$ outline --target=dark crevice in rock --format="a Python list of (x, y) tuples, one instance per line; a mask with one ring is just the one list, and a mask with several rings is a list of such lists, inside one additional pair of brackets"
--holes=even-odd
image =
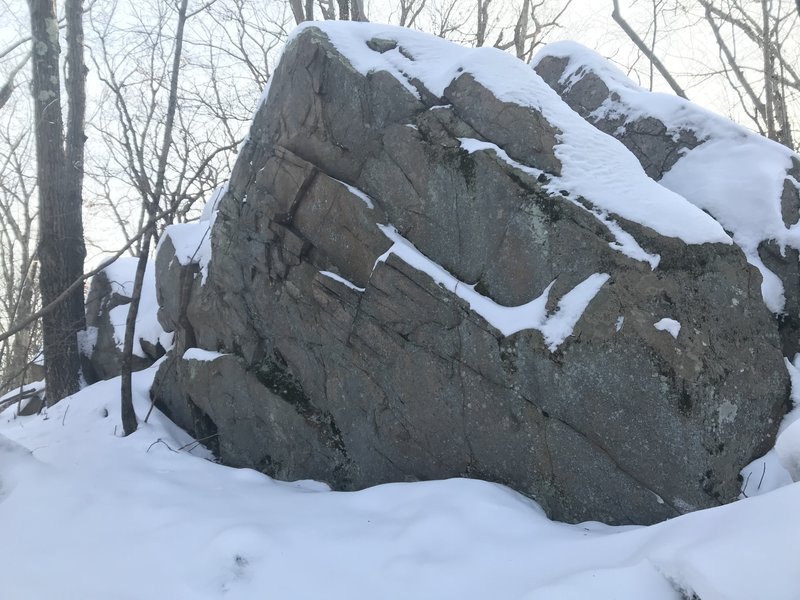
[(220, 447), (219, 434), (217, 426), (207, 413), (205, 413), (192, 399), (187, 393), (186, 399), (190, 412), (192, 420), (191, 434), (205, 446), (218, 458), (220, 455)]
[(262, 385), (291, 405), (306, 421), (322, 431), (331, 447), (339, 452), (347, 459), (347, 451), (342, 434), (331, 415), (318, 409), (312, 402), (311, 398), (307, 395), (298, 379), (289, 371), (287, 362), (276, 348), (273, 353), (273, 357), (265, 360), (251, 371)]

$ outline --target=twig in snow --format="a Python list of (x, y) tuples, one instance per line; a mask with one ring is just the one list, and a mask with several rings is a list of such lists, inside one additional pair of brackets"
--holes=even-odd
[(761, 489), (761, 485), (762, 485), (766, 470), (766, 460), (763, 464), (763, 468), (762, 473), (757, 489)]
[(146, 452), (149, 452), (152, 447), (159, 443), (163, 444), (164, 445), (170, 450), (174, 452), (178, 452), (172, 448), (165, 442), (160, 438), (159, 438), (149, 446)]
[(749, 480), (752, 474), (752, 470), (751, 472), (749, 472), (742, 486), (741, 492), (744, 497), (747, 498), (749, 497), (746, 492), (747, 486), (749, 482)]
[(190, 446), (188, 452), (190, 452), (198, 445), (202, 442), (218, 436), (218, 432), (210, 435), (203, 438), (198, 439), (188, 443), (178, 448), (178, 451), (185, 449)]

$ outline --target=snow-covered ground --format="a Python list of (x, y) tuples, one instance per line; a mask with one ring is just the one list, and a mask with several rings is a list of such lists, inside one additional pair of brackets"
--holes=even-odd
[[(252, 470), (223, 467), (208, 460), (208, 453), (155, 409), (148, 422), (129, 438), (120, 437), (117, 379), (93, 385), (39, 416), (20, 418), (10, 409), (0, 415), (0, 598), (12, 600), (245, 599), (263, 598), (298, 599), (582, 599), (678, 600), (689, 588), (703, 600), (800, 599), (800, 485), (796, 484), (716, 509), (697, 512), (652, 527), (610, 527), (596, 523), (570, 525), (549, 521), (536, 504), (504, 487), (480, 481), (454, 480), (384, 485), (359, 492), (337, 493), (316, 482), (280, 483)], [(134, 375), (137, 411), (142, 419), (149, 407), (148, 392), (154, 373), (152, 368)]]

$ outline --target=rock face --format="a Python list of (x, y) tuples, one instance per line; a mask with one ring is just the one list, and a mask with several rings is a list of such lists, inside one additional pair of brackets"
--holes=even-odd
[[(467, 476), (505, 483), (537, 500), (552, 517), (570, 521), (593, 519), (614, 523), (648, 523), (735, 499), (739, 492), (738, 471), (771, 444), (787, 405), (788, 385), (776, 327), (760, 296), (760, 275), (730, 243), (689, 243), (597, 208), (592, 199), (559, 189), (574, 162), (557, 144), (575, 133), (534, 105), (497, 94), (485, 80), (460, 67), (439, 87), (412, 72), (423, 36), (365, 25), (302, 29), (288, 45), (235, 167), (212, 230), (212, 259), (204, 283), (197, 266), (179, 260), (168, 237), (156, 257), (161, 324), (177, 336), (151, 392), (172, 419), (208, 442), (226, 464), (252, 467), (282, 479), (315, 478), (347, 491), (384, 482)], [(653, 326), (667, 317), (681, 326), (677, 336)], [(368, 60), (386, 60), (386, 69), (370, 68)], [(344, 34), (359, 53), (341, 49)], [(543, 99), (560, 102), (544, 85)]]
[[(797, 225), (800, 218), (800, 158), (789, 149), (768, 141), (682, 99), (643, 90), (594, 52), (571, 41), (548, 45), (534, 60), (535, 70), (573, 110), (602, 131), (619, 139), (639, 161), (649, 176), (684, 195), (719, 219), (746, 253), (749, 261), (760, 269), (765, 281), (764, 298), (778, 319), (784, 356), (793, 357), (800, 349), (800, 236)], [(741, 171), (754, 190), (743, 189), (743, 201), (760, 212), (749, 218), (746, 211), (740, 211), (746, 223), (740, 223), (725, 214), (738, 192), (735, 171)], [(695, 173), (688, 185), (698, 191), (698, 196), (675, 181), (690, 179), (681, 176), (699, 155), (702, 161), (702, 171)], [(720, 202), (708, 202), (708, 189), (721, 191)], [(773, 169), (762, 169), (759, 164), (772, 163)], [(756, 223), (750, 232), (746, 230), (749, 223)], [(673, 169), (678, 172), (677, 177), (669, 177)], [(745, 161), (737, 160), (737, 151)]]

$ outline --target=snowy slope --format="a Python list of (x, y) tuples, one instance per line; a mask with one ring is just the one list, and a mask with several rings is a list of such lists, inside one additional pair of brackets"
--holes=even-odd
[[(796, 569), (800, 548), (800, 485), (794, 484), (756, 498), (692, 514), (646, 528), (605, 526), (597, 523), (569, 525), (549, 521), (534, 503), (502, 486), (479, 481), (459, 480), (383, 485), (360, 492), (336, 493), (315, 482), (280, 483), (251, 470), (222, 467), (206, 460), (208, 454), (155, 410), (146, 425), (129, 438), (119, 438), (119, 380), (98, 383), (61, 402), (43, 417), (13, 418), (13, 410), (0, 414), (0, 581), (0, 597), (16, 600), (72, 599), (76, 600), (312, 598), (451, 599), (617, 599), (680, 600), (679, 588), (691, 589), (705, 600), (788, 600), (800, 597), (800, 572)], [(137, 411), (142, 418), (149, 407), (148, 390), (156, 368), (133, 374)]]
[(781, 200), (785, 181), (800, 189), (800, 183), (788, 173), (800, 158), (788, 148), (754, 133), (715, 113), (674, 95), (652, 92), (640, 87), (609, 62), (593, 51), (577, 43), (565, 41), (549, 44), (539, 52), (532, 62), (534, 67), (546, 57), (565, 58), (569, 60), (560, 82), (568, 88), (588, 71), (597, 75), (608, 87), (611, 96), (588, 118), (626, 117), (626, 123), (653, 116), (665, 125), (667, 132), (677, 136), (683, 131), (691, 131), (703, 143), (685, 153), (661, 179), (660, 184), (711, 214), (732, 236), (735, 243), (742, 248), (749, 261), (761, 271), (763, 279), (762, 292), (765, 302), (773, 313), (782, 313), (784, 306), (784, 290), (780, 279), (765, 266), (758, 254), (758, 245), (768, 240), (775, 240), (779, 247), (800, 248), (800, 224), (796, 222), (800, 215), (794, 213), (793, 221), (787, 225), (782, 217)]

